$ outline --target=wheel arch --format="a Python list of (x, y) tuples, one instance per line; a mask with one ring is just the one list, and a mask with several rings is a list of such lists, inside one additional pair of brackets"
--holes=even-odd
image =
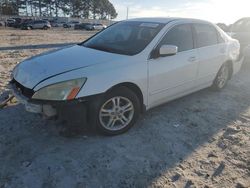
[(139, 86), (133, 83), (129, 82), (124, 82), (113, 86), (109, 89), (106, 91), (108, 92), (114, 89), (121, 87), (125, 87), (129, 89), (135, 93), (139, 99), (140, 101), (140, 109), (141, 113), (144, 113), (146, 111), (146, 107), (144, 103), (144, 98), (141, 90)]

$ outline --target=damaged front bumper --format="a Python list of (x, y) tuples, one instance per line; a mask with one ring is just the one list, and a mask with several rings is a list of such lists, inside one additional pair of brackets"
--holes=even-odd
[(30, 102), (30, 100), (27, 96), (26, 98), (16, 86), (15, 88), (15, 85), (10, 83), (8, 86), (8, 87), (10, 90), (12, 95), (14, 95), (16, 99), (17, 99), (19, 103), (23, 104), (25, 106), (25, 110), (32, 113), (38, 113), (43, 114), (49, 117), (53, 117), (53, 116), (57, 115), (57, 111), (56, 110), (52, 105), (46, 104), (37, 104)]
[[(32, 99), (32, 96), (24, 92), (23, 88), (19, 86), (14, 82), (15, 83), (10, 82), (8, 86), (11, 92), (16, 98), (19, 102), (25, 106), (26, 111), (34, 113), (42, 114), (48, 117), (52, 117), (56, 116), (61, 120), (71, 125), (69, 126), (82, 125), (88, 125), (89, 118), (91, 114), (87, 114), (89, 113), (88, 111), (90, 104), (98, 99), (103, 95), (101, 94), (85, 97), (78, 99), (67, 101), (56, 101), (38, 100)], [(86, 128), (89, 126), (83, 126)]]

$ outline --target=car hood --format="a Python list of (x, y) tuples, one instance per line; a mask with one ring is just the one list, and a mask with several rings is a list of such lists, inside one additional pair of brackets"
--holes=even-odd
[(102, 51), (92, 49), (77, 45), (68, 47), (61, 49), (48, 52), (35, 56), (26, 60), (22, 62), (14, 69), (13, 74), (14, 79), (21, 84), (26, 87), (31, 89), (41, 82), (47, 79), (63, 73), (91, 66), (102, 63), (116, 61), (120, 60), (125, 55), (114, 54)]

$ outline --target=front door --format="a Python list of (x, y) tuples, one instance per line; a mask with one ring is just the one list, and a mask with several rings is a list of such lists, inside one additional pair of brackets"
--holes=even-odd
[(149, 104), (150, 107), (156, 106), (163, 103), (173, 99), (179, 97), (192, 90), (195, 86), (195, 82), (198, 70), (199, 59), (196, 48), (194, 50), (194, 43), (192, 31), (192, 28), (190, 24), (181, 24), (174, 27), (168, 31), (159, 44), (156, 48), (157, 51), (162, 45), (174, 45), (178, 47), (178, 53), (170, 56), (162, 57), (151, 58), (148, 62), (149, 78), (148, 76)]

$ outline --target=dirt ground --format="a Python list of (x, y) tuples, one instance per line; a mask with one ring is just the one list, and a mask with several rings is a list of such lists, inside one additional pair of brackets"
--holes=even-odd
[[(234, 188), (250, 187), (250, 64), (246, 62), (241, 72), (230, 81), (226, 88), (220, 92), (216, 92), (206, 89), (158, 107), (146, 113), (128, 133), (113, 137), (106, 137), (87, 133), (73, 138), (66, 138), (59, 135), (61, 125), (58, 121), (44, 119), (38, 115), (25, 112), (23, 106), (13, 101), (6, 107), (0, 110), (0, 188), (57, 188), (108, 187), (174, 187), (187, 188), (191, 187), (204, 188), (214, 187), (223, 188)], [(27, 44), (36, 44), (70, 42), (79, 42), (91, 34), (83, 31), (62, 30), (40, 31), (0, 30), (0, 47)], [(0, 101), (5, 99), (7, 91), (5, 87), (9, 80), (10, 71), (18, 62), (48, 49), (37, 50), (0, 51)]]
[(25, 45), (42, 44), (59, 43), (74, 42), (78, 43), (89, 37), (93, 35), (94, 31), (86, 31), (69, 29), (61, 28), (55, 28), (48, 30), (24, 30), (8, 29), (4, 29), (0, 27), (0, 47), (5, 47), (19, 45)]

